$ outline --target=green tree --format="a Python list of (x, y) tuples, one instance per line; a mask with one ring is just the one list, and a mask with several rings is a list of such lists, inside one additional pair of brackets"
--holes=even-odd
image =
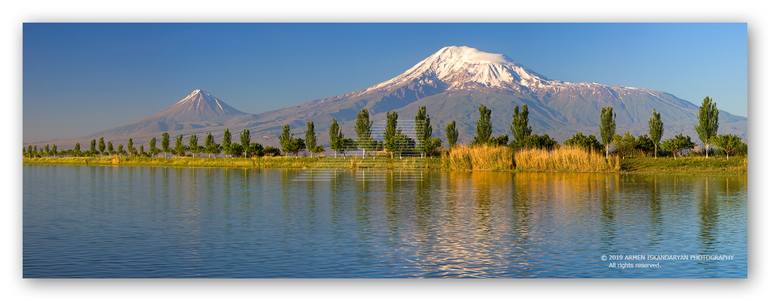
[(609, 156), (609, 147), (615, 135), (616, 124), (615, 119), (615, 114), (612, 107), (603, 107), (601, 112), (600, 119), (600, 131), (602, 142), (605, 147), (605, 156)]
[(118, 144), (117, 150), (117, 154), (119, 154), (120, 155), (125, 153), (124, 148), (122, 144)]
[(305, 140), (306, 145), (308, 150), (311, 154), (311, 158), (315, 153), (319, 153), (323, 151), (323, 148), (317, 144), (317, 139), (314, 127), (314, 121), (308, 121), (306, 125)]
[(251, 143), (250, 142), (250, 133), (249, 129), (243, 129), (240, 135), (240, 139), (241, 145), (243, 148), (243, 155), (244, 157), (248, 157), (249, 147)]
[(99, 140), (99, 153), (103, 156), (106, 148), (106, 145), (103, 137), (100, 137)]
[[(259, 157), (265, 156), (264, 155), (264, 148), (261, 144), (257, 143), (252, 143), (250, 146), (250, 152), (255, 155)], [(316, 147), (322, 149), (321, 145)]]
[(223, 151), (226, 155), (230, 155), (231, 154), (231, 150), (230, 150), (232, 143), (232, 139), (231, 134), (228, 128), (226, 128), (224, 132), (224, 134), (222, 142), (222, 146), (221, 146)]
[(207, 153), (211, 158), (214, 154), (218, 153), (218, 145), (217, 145), (211, 132), (209, 132), (206, 137), (205, 142), (205, 153)]
[(344, 139), (345, 139), (342, 133), (338, 123), (336, 119), (332, 119), (329, 129), (329, 135), (330, 145), (331, 149), (335, 151), (335, 158), (338, 152), (344, 152), (345, 150), (343, 143)]
[(51, 152), (53, 156), (56, 156), (58, 153), (57, 146), (58, 145), (54, 144), (52, 146)]
[(128, 153), (131, 155), (136, 155), (136, 150), (134, 144), (134, 142), (132, 138), (129, 138), (127, 145)]
[(677, 135), (662, 142), (661, 147), (665, 150), (671, 152), (676, 159), (678, 153), (681, 155), (682, 151), (686, 149), (691, 149), (696, 145), (692, 141), (690, 137), (682, 134), (677, 134)]
[(73, 154), (76, 156), (80, 156), (81, 154), (81, 147), (80, 143), (76, 143), (73, 150)]
[(473, 144), (487, 144), (490, 139), (492, 134), (491, 115), (491, 110), (482, 104), (479, 108), (480, 117), (476, 125), (476, 134), (473, 140)]
[(281, 154), (279, 149), (271, 146), (265, 146), (263, 152), (264, 155), (267, 156), (280, 156)]
[(512, 120), (511, 129), (513, 136), (513, 140), (512, 142), (514, 146), (522, 146), (527, 138), (531, 133), (532, 131), (529, 125), (528, 112), (528, 107), (525, 103), (522, 107), (520, 112), (518, 105), (514, 109), (513, 116)]
[(416, 145), (415, 140), (402, 133), (399, 129), (394, 138), (394, 152), (401, 158), (404, 153), (409, 153), (414, 151)]
[(496, 146), (504, 146), (508, 145), (509, 141), (509, 136), (507, 135), (502, 135), (498, 136), (494, 136), (489, 139), (488, 144)]
[(370, 117), (368, 109), (364, 108), (357, 115), (355, 125), (355, 129), (357, 136), (357, 144), (359, 148), (363, 150), (363, 156), (365, 157), (367, 150), (372, 150), (376, 148), (376, 146), (371, 136), (371, 132), (372, 122), (370, 121)]
[(664, 130), (663, 123), (661, 119), (660, 113), (653, 109), (650, 119), (648, 123), (649, 131), (649, 136), (654, 146), (654, 157), (657, 157), (658, 149)]
[(292, 134), (290, 126), (287, 124), (283, 124), (282, 131), (279, 137), (279, 142), (284, 153), (294, 153), (294, 147), (295, 139)]
[(143, 143), (142, 145), (140, 145), (139, 149), (139, 153), (137, 153), (141, 156), (145, 156), (146, 154), (145, 149)]
[(698, 124), (695, 129), (700, 139), (704, 144), (705, 155), (708, 159), (709, 147), (713, 138), (717, 135), (718, 125), (718, 115), (719, 113), (715, 102), (708, 96), (704, 98), (698, 114)]
[(188, 148), (191, 153), (193, 158), (195, 157), (196, 153), (199, 153), (198, 138), (196, 134), (192, 134), (188, 139)]
[(446, 125), (445, 132), (447, 138), (447, 142), (450, 148), (454, 147), (456, 145), (459, 135), (459, 133), (456, 127), (456, 121), (452, 121)]
[(568, 139), (564, 141), (564, 145), (579, 147), (591, 152), (602, 149), (602, 145), (594, 135), (585, 136), (582, 132), (578, 132)]
[(385, 150), (391, 153), (391, 158), (393, 155), (397, 150), (398, 144), (397, 136), (400, 132), (397, 128), (397, 122), (398, 116), (397, 112), (388, 112), (386, 118), (386, 124), (383, 137)]
[(243, 148), (240, 144), (236, 143), (231, 143), (230, 146), (229, 150), (229, 154), (232, 156), (240, 156), (243, 152)]
[(150, 140), (150, 157), (156, 157), (154, 156), (158, 154), (158, 140), (153, 137)]
[(107, 150), (108, 154), (112, 155), (114, 152), (113, 144), (112, 141), (109, 141), (107, 145)]
[(90, 142), (89, 152), (91, 155), (95, 155), (97, 150), (96, 149), (96, 140), (94, 139), (93, 138)]
[(164, 158), (167, 158), (167, 154), (171, 151), (170, 146), (170, 135), (166, 132), (165, 131), (162, 135), (161, 142), (161, 147), (163, 151), (164, 155)]
[(176, 137), (175, 144), (175, 154), (178, 156), (184, 156), (185, 154), (185, 147), (183, 143), (183, 135), (179, 135)]
[(734, 155), (742, 149), (746, 148), (745, 144), (739, 136), (732, 134), (728, 134), (726, 135), (719, 135), (714, 138), (714, 143), (724, 151), (728, 159), (730, 155)]
[(638, 151), (642, 152), (646, 155), (651, 153), (655, 151), (655, 147), (654, 143), (650, 137), (646, 134), (644, 134), (636, 137), (635, 145), (634, 148)]
[(524, 139), (522, 147), (527, 148), (545, 149), (550, 150), (554, 148), (558, 145), (558, 142), (546, 134), (542, 135), (531, 134)]
[(438, 146), (431, 140), (432, 134), (432, 127), (430, 117), (425, 106), (420, 106), (415, 116), (415, 125), (417, 148), (420, 152), (422, 156), (433, 154)]
[(305, 149), (306, 149), (306, 145), (305, 141), (301, 138), (295, 138), (293, 144), (294, 152), (295, 156), (297, 156), (299, 152)]
[(629, 132), (625, 132), (625, 134), (621, 136), (622, 135), (615, 135), (612, 142), (616, 147), (615, 152), (623, 158), (633, 155), (633, 154), (636, 149), (636, 138)]

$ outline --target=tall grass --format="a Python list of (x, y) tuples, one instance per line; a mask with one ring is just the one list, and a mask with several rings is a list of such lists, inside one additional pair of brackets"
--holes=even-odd
[(533, 149), (528, 149), (520, 150), (515, 153), (515, 164), (516, 170), (527, 171), (561, 171), (584, 172), (602, 172), (619, 171), (621, 166), (619, 157), (615, 156), (605, 158), (603, 154), (599, 152), (590, 152), (578, 147), (563, 146), (553, 150)]
[(513, 170), (513, 152), (511, 148), (503, 146), (489, 146), (485, 145), (475, 146), (469, 146), (461, 145), (452, 148), (445, 156), (444, 161), (446, 168), (456, 170), (488, 170), (492, 171), (499, 170)]

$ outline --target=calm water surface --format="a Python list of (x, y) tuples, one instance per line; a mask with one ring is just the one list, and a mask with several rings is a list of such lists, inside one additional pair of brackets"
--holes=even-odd
[[(746, 277), (747, 262), (746, 241), (747, 176), (714, 176), (474, 173), (342, 171), (326, 170), (265, 170), (68, 166), (23, 166), (23, 269), (25, 277)], [(682, 255), (689, 259), (643, 259), (624, 255)], [(724, 255), (720, 257), (686, 257), (692, 255)], [(629, 264), (648, 264), (644, 266), (619, 268)]]

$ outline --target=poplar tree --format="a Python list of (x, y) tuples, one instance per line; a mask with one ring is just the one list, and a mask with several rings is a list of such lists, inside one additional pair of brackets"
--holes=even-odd
[(249, 129), (243, 129), (240, 135), (240, 141), (243, 148), (243, 157), (247, 157), (249, 152), (249, 148), (251, 144), (250, 141), (250, 133)]
[(480, 117), (476, 125), (476, 134), (473, 140), (473, 144), (487, 144), (489, 141), (492, 134), (491, 115), (491, 110), (482, 104), (479, 108)]
[(445, 133), (447, 138), (447, 142), (450, 148), (455, 146), (456, 145), (459, 135), (458, 131), (456, 128), (456, 122), (454, 121), (450, 121), (452, 122), (448, 123), (445, 129)]
[(92, 139), (90, 143), (90, 145), (89, 152), (90, 152), (92, 156), (96, 154), (96, 140), (94, 139)]
[(166, 132), (165, 131), (162, 135), (161, 142), (161, 147), (163, 151), (164, 155), (164, 158), (167, 158), (167, 154), (171, 151), (170, 146), (170, 135)]
[(149, 150), (151, 158), (152, 157), (154, 157), (158, 152), (157, 145), (157, 141), (155, 137), (152, 137), (149, 142), (149, 146), (150, 150)]
[(329, 129), (329, 135), (330, 145), (331, 149), (335, 151), (335, 158), (338, 152), (344, 152), (344, 137), (342, 133), (338, 123), (336, 119), (332, 119)]
[(305, 142), (307, 149), (311, 154), (311, 155), (320, 152), (319, 150), (323, 151), (321, 147), (317, 145), (317, 139), (314, 128), (314, 124), (313, 121), (308, 121), (306, 125)]
[(366, 150), (371, 150), (375, 148), (375, 144), (371, 136), (371, 131), (372, 123), (370, 120), (370, 115), (368, 109), (364, 108), (357, 114), (355, 126), (355, 131), (357, 135), (357, 141), (358, 147), (363, 150), (363, 155), (365, 158)]
[(132, 138), (129, 138), (127, 145), (127, 147), (129, 155), (134, 155), (136, 154), (136, 150), (134, 146), (134, 143)]
[(293, 153), (294, 151), (294, 138), (291, 132), (290, 125), (286, 124), (282, 126), (282, 131), (279, 137), (279, 142), (284, 153), (288, 154), (289, 153)]
[(427, 154), (433, 153), (433, 152), (437, 146), (436, 146), (431, 139), (432, 133), (432, 127), (429, 114), (428, 114), (425, 106), (420, 106), (415, 116), (415, 127), (416, 133), (417, 147), (423, 156)]
[(81, 153), (81, 147), (80, 143), (76, 143), (73, 150), (75, 156), (79, 156)]
[(387, 151), (391, 153), (391, 159), (398, 146), (397, 136), (399, 132), (397, 129), (397, 122), (398, 116), (397, 112), (388, 112), (386, 118), (387, 118), (384, 133), (384, 147)]
[(657, 157), (658, 149), (664, 130), (663, 123), (661, 119), (660, 113), (653, 109), (650, 119), (648, 123), (649, 131), (649, 136), (653, 143), (654, 147), (654, 157)]
[(615, 119), (615, 114), (612, 107), (603, 107), (601, 112), (600, 119), (600, 131), (602, 142), (605, 147), (605, 156), (608, 157), (609, 155), (609, 146), (613, 139), (615, 135), (616, 124)]
[(222, 144), (222, 148), (224, 152), (226, 155), (231, 153), (232, 141), (231, 132), (230, 134), (229, 128), (225, 128)]
[(109, 141), (107, 145), (107, 150), (108, 154), (112, 155), (114, 153), (114, 149), (112, 141)]
[(514, 109), (511, 127), (513, 138), (513, 145), (518, 146), (524, 146), (526, 140), (531, 134), (532, 130), (529, 125), (528, 112), (528, 107), (525, 103), (521, 108), (521, 112), (518, 105)]
[(145, 151), (143, 143), (142, 145), (140, 145), (139, 151), (139, 155), (142, 156), (146, 155), (145, 154)]
[(104, 155), (104, 152), (106, 147), (103, 136), (102, 138), (101, 136), (99, 139), (99, 153), (102, 155)]
[(212, 133), (209, 132), (206, 137), (205, 144), (205, 152), (210, 155), (208, 157), (212, 157), (213, 154), (217, 153), (218, 146), (217, 145), (212, 134)]
[(52, 145), (52, 149), (51, 151), (53, 156), (56, 156), (58, 153), (57, 149), (57, 145), (55, 144)]
[(192, 134), (189, 138), (188, 143), (188, 147), (191, 153), (193, 158), (194, 158), (196, 154), (199, 150), (198, 143), (198, 138), (196, 134)]
[(704, 146), (705, 151), (705, 155), (708, 159), (709, 148), (713, 138), (716, 137), (718, 128), (718, 115), (719, 113), (715, 102), (708, 96), (703, 99), (702, 104), (699, 109), (698, 118), (698, 124), (695, 129)]
[(175, 146), (175, 152), (177, 156), (184, 156), (185, 154), (185, 148), (183, 142), (183, 135), (179, 135), (176, 137)]
[(124, 148), (122, 144), (118, 144), (117, 151), (116, 153), (119, 155), (124, 153)]

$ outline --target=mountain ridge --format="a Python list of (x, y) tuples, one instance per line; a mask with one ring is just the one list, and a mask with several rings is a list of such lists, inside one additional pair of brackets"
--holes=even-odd
[[(569, 82), (550, 79), (519, 64), (502, 54), (486, 52), (467, 46), (448, 46), (440, 49), (397, 76), (362, 89), (335, 96), (320, 98), (289, 107), (255, 114), (245, 113), (229, 106), (211, 93), (196, 89), (170, 107), (139, 122), (100, 132), (79, 139), (93, 138), (100, 135), (120, 141), (132, 135), (140, 140), (167, 131), (184, 134), (212, 132), (219, 138), (225, 126), (236, 132), (246, 127), (252, 131), (252, 140), (272, 145), (278, 145), (277, 137), (283, 124), (289, 124), (297, 132), (304, 131), (305, 120), (314, 120), (320, 143), (327, 142), (326, 130), (332, 118), (339, 120), (345, 135), (353, 138), (353, 122), (356, 115), (363, 108), (370, 109), (374, 121), (383, 122), (387, 111), (396, 111), (402, 120), (412, 120), (418, 106), (426, 106), (433, 122), (434, 136), (443, 138), (443, 126), (454, 119), (458, 124), (461, 142), (469, 142), (472, 138), (478, 107), (481, 103), (492, 109), (495, 135), (507, 133), (513, 106), (527, 104), (530, 109), (530, 121), (535, 132), (548, 134), (562, 141), (578, 131), (598, 134), (598, 118), (601, 107), (608, 106), (615, 108), (619, 133), (629, 131), (635, 134), (646, 132), (647, 121), (653, 108), (661, 113), (665, 125), (664, 137), (682, 132), (697, 139), (694, 129), (697, 109), (696, 105), (668, 93), (645, 88), (614, 86), (591, 82)], [(746, 119), (720, 110), (720, 132), (735, 133), (746, 138)]]

